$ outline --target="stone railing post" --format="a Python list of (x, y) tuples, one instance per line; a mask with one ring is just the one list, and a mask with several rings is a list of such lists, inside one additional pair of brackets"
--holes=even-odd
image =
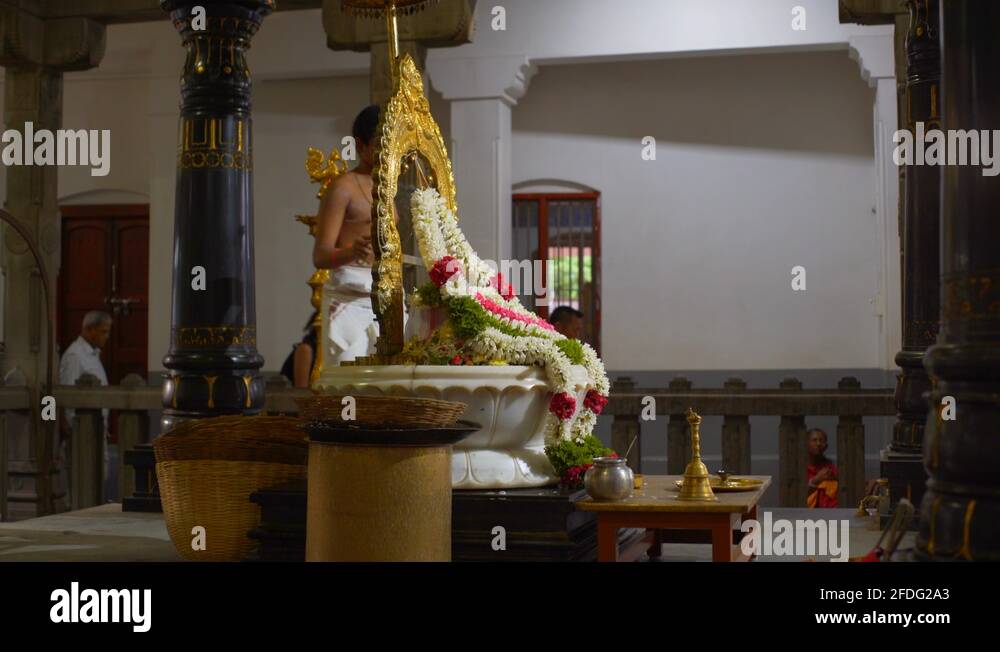
[[(630, 444), (635, 440), (626, 463), (636, 472), (641, 472), (641, 444), (640, 437), (641, 427), (638, 410), (633, 409), (623, 414), (618, 413), (614, 415), (612, 427), (611, 447), (620, 455), (624, 455)], [(611, 394), (634, 392), (636, 384), (628, 377), (615, 379), (612, 385)], [(629, 405), (639, 405), (630, 401)]]
[[(102, 502), (105, 426), (100, 408), (80, 408), (75, 411), (71, 437), (71, 465), (72, 509), (77, 510), (97, 505)], [(75, 385), (83, 387), (100, 387), (100, 380), (91, 374), (83, 374)]]
[[(839, 505), (846, 508), (858, 506), (865, 488), (865, 428), (862, 415), (839, 415), (837, 429), (837, 464), (839, 471)], [(842, 391), (860, 390), (861, 385), (857, 378), (845, 377), (838, 382), (838, 389)]]
[[(808, 464), (808, 450), (806, 436), (805, 416), (797, 414), (781, 415), (779, 425), (779, 504), (783, 507), (805, 507), (807, 495), (807, 479), (806, 468)], [(794, 392), (802, 389), (802, 383), (794, 378), (786, 378), (779, 385), (782, 390)]]
[[(147, 410), (123, 410), (118, 416), (118, 445), (119, 453), (117, 462), (118, 466), (119, 496), (123, 499), (135, 485), (134, 468), (125, 463), (125, 452), (134, 449), (138, 444), (149, 442), (149, 418)], [(146, 386), (145, 380), (137, 374), (129, 374), (121, 381), (120, 386), (125, 389), (129, 389)]]
[[(722, 464), (724, 469), (732, 473), (747, 474), (751, 472), (751, 447), (749, 415), (732, 415), (726, 414), (724, 418), (722, 430)], [(724, 385), (725, 392), (734, 393), (746, 391), (746, 382), (739, 378), (730, 378)]]

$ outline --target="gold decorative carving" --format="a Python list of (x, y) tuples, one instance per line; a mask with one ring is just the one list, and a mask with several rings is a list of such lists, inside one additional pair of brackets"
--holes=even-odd
[(256, 329), (252, 326), (184, 326), (173, 328), (172, 337), (175, 348), (196, 348), (230, 346), (256, 346)]
[(973, 516), (977, 500), (973, 499), (967, 504), (963, 521), (963, 538), (961, 547), (955, 556), (963, 558), (968, 561), (976, 561), (973, 557), (970, 541)]
[(249, 125), (242, 119), (192, 117), (182, 119), (178, 136), (178, 168), (183, 169), (218, 168), (245, 170), (252, 170), (253, 162)]
[(404, 15), (410, 15), (421, 10), (437, 0), (343, 0), (342, 8), (353, 15), (374, 18), (384, 17), (388, 11), (398, 12)]
[(246, 391), (245, 408), (252, 408), (251, 384), (253, 376), (247, 375), (243, 375), (242, 378)]
[(904, 341), (909, 342), (911, 338), (916, 337), (919, 343), (928, 346), (936, 342), (941, 323), (937, 320), (912, 320), (908, 325), (908, 331), (904, 336)]
[[(322, 299), (322, 290), (329, 279), (331, 272), (327, 269), (315, 269), (307, 283), (311, 289), (310, 303), (316, 311), (316, 315), (311, 326), (316, 334), (316, 344), (313, 365), (310, 375), (310, 386), (315, 386), (323, 370), (324, 362)], [(316, 196), (321, 199), (335, 179), (347, 171), (347, 163), (341, 159), (339, 152), (334, 148), (326, 159), (321, 150), (310, 147), (307, 151), (305, 167), (312, 182), (321, 184)], [(310, 235), (315, 238), (319, 227), (317, 215), (296, 215), (296, 220), (307, 226)]]
[(212, 410), (215, 406), (214, 401), (214, 385), (218, 377), (219, 376), (213, 376), (206, 375), (204, 378), (207, 384), (208, 391), (208, 395), (207, 408)]
[[(321, 199), (336, 178), (347, 171), (347, 163), (341, 159), (340, 153), (335, 149), (331, 151), (329, 157), (324, 157), (323, 152), (315, 148), (308, 147), (305, 165), (306, 170), (312, 182), (321, 184), (316, 196)], [(310, 234), (315, 236), (316, 225), (315, 216), (311, 216), (313, 221), (309, 223), (304, 220), (302, 216), (297, 216), (298, 220), (310, 226)]]
[(403, 315), (402, 250), (393, 212), (399, 174), (404, 161), (419, 155), (430, 167), (430, 177), (449, 208), (457, 213), (455, 186), (451, 163), (439, 128), (431, 113), (420, 72), (410, 55), (404, 54), (399, 61), (392, 96), (380, 113), (378, 129), (379, 141), (377, 161), (373, 174), (374, 215), (372, 236), (375, 255), (373, 270), (373, 308), (379, 323), (379, 339), (376, 346), (378, 357), (384, 361), (403, 349)]
[(965, 320), (1000, 319), (1000, 270), (984, 270), (975, 274), (969, 275), (964, 274), (943, 278), (942, 299), (943, 297), (942, 315), (945, 320)]
[[(310, 375), (310, 387), (315, 386), (322, 372), (324, 363), (324, 352), (322, 327), (323, 323), (322, 304), (322, 289), (329, 280), (331, 270), (325, 269), (315, 269), (307, 283), (311, 289), (310, 303), (317, 312), (311, 326), (316, 334), (316, 344), (313, 365)], [(318, 216), (297, 215), (296, 219), (308, 227), (311, 236), (316, 237)], [(318, 151), (311, 148), (310, 151)], [(325, 191), (321, 189), (321, 193)]]

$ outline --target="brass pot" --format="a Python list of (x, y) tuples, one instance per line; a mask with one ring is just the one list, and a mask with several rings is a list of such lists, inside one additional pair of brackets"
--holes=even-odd
[(625, 458), (599, 457), (593, 459), (594, 463), (584, 476), (584, 484), (587, 492), (594, 500), (611, 501), (620, 500), (631, 496), (634, 486), (634, 475), (632, 470), (627, 466)]

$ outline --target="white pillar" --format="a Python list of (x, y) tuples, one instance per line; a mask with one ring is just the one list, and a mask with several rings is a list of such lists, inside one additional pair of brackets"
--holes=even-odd
[(899, 171), (892, 158), (894, 148), (893, 135), (897, 129), (897, 89), (895, 73), (893, 34), (850, 37), (850, 57), (859, 63), (862, 76), (875, 91), (873, 114), (873, 125), (875, 168), (875, 210), (880, 249), (880, 275), (877, 294), (874, 300), (876, 312), (880, 316), (879, 349), (879, 362), (882, 369), (895, 369), (894, 356), (902, 347), (902, 309), (899, 220)]
[(468, 240), (481, 257), (500, 262), (511, 257), (511, 109), (526, 91), (529, 80), (536, 70), (526, 56), (499, 56), (495, 57), (442, 58), (432, 57), (428, 63), (428, 73), (434, 86), (451, 105), (451, 133), (449, 148), (456, 179), (460, 224)]

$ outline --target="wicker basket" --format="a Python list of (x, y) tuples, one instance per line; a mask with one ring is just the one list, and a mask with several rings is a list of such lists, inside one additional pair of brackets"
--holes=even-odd
[[(380, 426), (402, 428), (410, 427), (419, 428), (447, 427), (455, 424), (468, 407), (465, 403), (433, 399), (390, 396), (353, 395), (356, 402), (355, 419), (352, 423), (363, 426), (374, 427)], [(297, 399), (300, 420), (304, 422), (321, 422), (342, 421), (345, 407), (342, 401), (343, 395), (316, 395)]]
[[(260, 508), (249, 500), (250, 494), (259, 489), (306, 478), (308, 450), (304, 432), (298, 428), (296, 419), (285, 417), (247, 417), (235, 416), (196, 420), (181, 424), (154, 441), (157, 462), (156, 469), (162, 506), (169, 535), (177, 551), (186, 559), (201, 561), (237, 561), (245, 558), (256, 544), (246, 536), (248, 531), (259, 524)], [(205, 550), (194, 550), (192, 546), (195, 536), (192, 529), (201, 526), (205, 532)]]
[[(261, 462), (215, 460), (162, 461), (156, 465), (161, 501), (169, 535), (179, 554), (191, 561), (241, 561), (254, 549), (256, 543), (247, 537), (247, 531), (259, 525), (261, 508), (249, 501), (250, 494), (261, 488), (296, 480), (305, 480), (307, 467), (301, 465)], [(205, 550), (192, 549), (195, 536), (192, 531), (197, 525), (205, 529)]]

